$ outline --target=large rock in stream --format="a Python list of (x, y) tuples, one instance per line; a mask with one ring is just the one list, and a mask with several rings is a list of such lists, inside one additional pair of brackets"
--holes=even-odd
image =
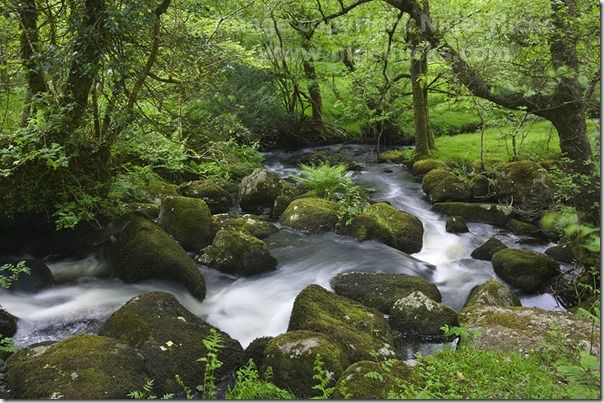
[(162, 199), (159, 217), (159, 223), (162, 228), (176, 239), (184, 249), (197, 252), (202, 248), (210, 244), (213, 236), (212, 217), (210, 210), (205, 202), (200, 199), (176, 196), (169, 196)]
[(223, 214), (218, 214), (213, 216), (214, 228), (219, 231), (224, 229), (244, 232), (257, 238), (264, 239), (277, 232), (279, 229), (276, 225), (258, 216), (250, 214), (239, 215)]
[(134, 390), (140, 390), (148, 377), (144, 367), (144, 358), (136, 350), (124, 343), (108, 337), (89, 335), (78, 335), (53, 344), (28, 347), (12, 355), (7, 361), (7, 382), (13, 398), (20, 399), (62, 399), (79, 400), (102, 399), (126, 399), (128, 393)]
[(438, 168), (430, 171), (423, 177), (422, 184), (422, 188), (432, 203), (452, 201), (465, 201), (470, 199), (472, 195), (470, 187), (453, 174), (443, 169)]
[(250, 174), (242, 179), (239, 190), (239, 204), (242, 210), (249, 213), (258, 214), (269, 214), (273, 206), (275, 199), (281, 194), (282, 186), (281, 179), (276, 173), (263, 169), (256, 169)]
[(207, 180), (201, 181), (193, 181), (179, 186), (179, 190), (180, 194), (186, 197), (202, 199), (208, 206), (212, 214), (226, 213), (230, 210), (233, 204), (233, 201), (228, 191), (215, 182)]
[(483, 203), (448, 202), (436, 203), (432, 206), (434, 211), (450, 216), (462, 216), (466, 222), (478, 222), (491, 224), (500, 226), (504, 226), (512, 214), (512, 210), (509, 206), (495, 204)]
[(102, 328), (100, 334), (114, 338), (135, 348), (144, 356), (144, 369), (155, 382), (156, 391), (162, 393), (180, 391), (180, 387), (175, 382), (174, 375), (178, 374), (190, 388), (202, 383), (205, 367), (204, 363), (195, 360), (206, 355), (208, 351), (201, 341), (210, 335), (210, 331), (216, 331), (220, 337), (222, 346), (218, 353), (218, 359), (224, 363), (216, 372), (218, 382), (242, 363), (243, 350), (239, 342), (233, 339), (228, 335), (195, 316), (179, 303), (173, 295), (161, 292), (151, 292), (136, 296), (111, 315)]
[(111, 261), (117, 277), (127, 282), (137, 282), (150, 279), (167, 280), (176, 282), (185, 286), (196, 299), (202, 300), (205, 296), (205, 282), (195, 262), (174, 239), (155, 224), (141, 217), (133, 216), (119, 234), (117, 240), (112, 246), (110, 252)]
[(548, 281), (560, 274), (559, 269), (559, 265), (551, 258), (543, 254), (531, 251), (525, 250), (506, 248), (495, 253), (492, 257), (492, 264), (496, 274), (507, 283), (520, 290), (528, 293), (535, 292), (543, 289)]
[(305, 197), (292, 201), (281, 216), (280, 221), (282, 224), (296, 229), (313, 233), (325, 232), (334, 230), (338, 221), (338, 211), (339, 207), (337, 203), (329, 200), (318, 198)]

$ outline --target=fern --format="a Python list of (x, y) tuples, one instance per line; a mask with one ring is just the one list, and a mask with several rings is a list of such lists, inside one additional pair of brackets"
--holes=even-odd
[(228, 388), (226, 395), (226, 399), (247, 400), (291, 400), (296, 398), (291, 392), (280, 388), (269, 381), (272, 376), (272, 371), (269, 366), (262, 379), (259, 374), (257, 368), (251, 358), (245, 366), (236, 371), (236, 382), (234, 388)]
[(202, 398), (207, 399), (215, 399), (218, 391), (216, 384), (216, 376), (215, 374), (216, 370), (222, 367), (223, 362), (219, 360), (218, 355), (219, 350), (224, 347), (221, 335), (214, 329), (210, 329), (210, 334), (202, 341), (207, 351), (206, 356), (197, 359), (196, 361), (205, 363), (204, 374), (202, 388)]
[(342, 191), (345, 186), (352, 183), (350, 179), (344, 177), (346, 170), (346, 166), (342, 164), (332, 166), (328, 163), (324, 162), (317, 166), (300, 165), (301, 171), (301, 176), (295, 176), (294, 180), (303, 185), (311, 191), (315, 192), (319, 197), (326, 198), (332, 198), (337, 193)]
[(312, 398), (314, 399), (329, 399), (335, 390), (335, 386), (328, 386), (334, 381), (333, 374), (325, 368), (325, 364), (322, 360), (320, 354), (317, 354), (315, 359), (313, 368), (314, 372), (313, 379), (317, 381), (317, 382), (312, 388), (319, 391), (321, 394), (318, 396)]

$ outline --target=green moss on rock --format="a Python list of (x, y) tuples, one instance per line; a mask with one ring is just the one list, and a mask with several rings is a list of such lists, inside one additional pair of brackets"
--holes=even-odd
[(507, 248), (507, 246), (500, 241), (495, 237), (493, 236), (483, 244), (477, 248), (472, 251), (471, 257), (475, 259), (491, 261), (493, 255), (500, 250)]
[(383, 357), (391, 357), (395, 355), (392, 349), (393, 343), (391, 332), (381, 312), (369, 308), (355, 301), (328, 291), (317, 285), (311, 285), (302, 290), (295, 299), (289, 323), (288, 330), (306, 330), (320, 332), (329, 337), (343, 349), (352, 362), (365, 359), (372, 359), (371, 352), (376, 352)]
[(448, 202), (447, 202), (435, 203), (433, 206), (433, 210), (449, 216), (462, 216), (466, 222), (479, 222), (502, 226), (504, 226), (512, 214), (512, 210), (509, 206), (495, 204), (483, 203)]
[(447, 219), (445, 226), (446, 231), (450, 233), (465, 233), (470, 232), (462, 216), (452, 216)]
[(179, 196), (178, 190), (178, 186), (174, 184), (166, 182), (159, 181), (151, 184), (147, 186), (144, 190), (149, 194), (152, 199), (159, 200), (167, 196)]
[(199, 259), (202, 263), (227, 273), (243, 276), (249, 276), (261, 273), (275, 270), (277, 265), (277, 261), (270, 253), (266, 244), (261, 240), (245, 233), (237, 231), (227, 230), (221, 230), (216, 235), (212, 244), (203, 250), (199, 257)]
[(532, 251), (506, 248), (495, 253), (492, 258), (493, 267), (497, 275), (507, 283), (514, 287), (526, 292), (536, 292), (544, 288), (547, 282), (560, 274), (559, 270), (559, 265), (551, 258), (543, 254)]
[(281, 216), (280, 221), (282, 224), (296, 229), (313, 233), (332, 231), (335, 229), (338, 219), (338, 204), (329, 200), (318, 198), (307, 197), (293, 200)]
[(441, 182), (445, 180), (453, 181), (457, 179), (454, 175), (445, 169), (441, 168), (437, 168), (430, 171), (423, 177), (422, 182), (422, 189), (426, 194), (430, 194), (434, 188)]
[(471, 192), (474, 199), (485, 201), (491, 200), (493, 198), (493, 194), (491, 182), (487, 176), (483, 175), (476, 175), (472, 177), (470, 185)]
[(514, 219), (510, 219), (507, 223), (507, 227), (516, 235), (534, 235), (540, 233), (540, 230), (534, 225), (529, 223)]
[(503, 167), (498, 176), (495, 185), (495, 191), (499, 200), (505, 203), (512, 203), (515, 207), (532, 212), (545, 210), (552, 204), (553, 200), (554, 185), (549, 176), (548, 172), (538, 164), (532, 161), (516, 161), (508, 164)]
[(493, 279), (472, 288), (462, 311), (466, 311), (474, 308), (478, 306), (498, 306), (502, 307), (517, 306), (521, 306), (520, 300), (510, 288), (498, 281)]
[(100, 334), (114, 338), (135, 348), (145, 356), (145, 370), (155, 381), (156, 392), (175, 392), (180, 390), (174, 379), (174, 374), (179, 374), (185, 383), (193, 387), (202, 382), (205, 364), (195, 360), (207, 354), (207, 350), (201, 341), (210, 334), (210, 329), (215, 329), (220, 334), (223, 346), (218, 353), (218, 357), (224, 364), (216, 373), (217, 380), (221, 380), (242, 363), (243, 350), (239, 342), (195, 316), (179, 303), (173, 295), (161, 292), (149, 292), (133, 298), (111, 315), (102, 328)]
[(205, 296), (205, 282), (195, 263), (175, 240), (155, 224), (141, 217), (134, 216), (124, 227), (118, 237), (117, 241), (111, 246), (110, 257), (116, 276), (127, 282), (137, 282), (150, 279), (168, 280), (183, 284), (197, 299), (202, 300)]
[(355, 272), (347, 272), (336, 275), (331, 281), (331, 285), (337, 294), (353, 299), (367, 306), (388, 314), (393, 304), (399, 299), (407, 296), (416, 291), (420, 291), (437, 302), (441, 302), (441, 296), (437, 287), (421, 277), (403, 274), (387, 273)]
[(169, 196), (162, 199), (159, 218), (159, 223), (162, 228), (176, 239), (180, 243), (183, 248), (193, 251), (197, 251), (211, 243), (213, 234), (212, 221), (211, 213), (207, 205), (203, 200), (199, 199), (177, 196)]
[(382, 152), (378, 156), (378, 162), (383, 163), (387, 162), (394, 163), (403, 163), (405, 160), (404, 156), (401, 150), (390, 150)]
[(441, 160), (429, 159), (425, 159), (417, 161), (413, 164), (412, 170), (415, 175), (422, 176), (435, 169), (445, 169), (447, 166), (445, 162)]
[(199, 198), (205, 201), (211, 212), (213, 214), (225, 213), (229, 211), (233, 203), (231, 196), (223, 187), (212, 181), (206, 180), (204, 181), (195, 181), (184, 184), (179, 187), (179, 193), (183, 196), (193, 198)]
[[(344, 399), (359, 400), (383, 400), (388, 399), (389, 392), (402, 383), (411, 375), (411, 368), (402, 361), (398, 360), (390, 367), (388, 373), (377, 361), (360, 361), (351, 365), (341, 374), (335, 387), (334, 398), (338, 400)], [(378, 373), (382, 375), (381, 378), (370, 376), (370, 373)]]
[(243, 178), (240, 184), (239, 191), (239, 204), (242, 210), (249, 213), (258, 214), (269, 213), (277, 196), (281, 195), (282, 187), (282, 181), (276, 173), (263, 169), (255, 169), (251, 174)]
[(276, 225), (258, 216), (250, 214), (239, 215), (223, 214), (218, 214), (213, 216), (213, 220), (214, 228), (219, 231), (224, 229), (244, 232), (257, 238), (263, 239), (268, 237), (279, 230)]
[(102, 399), (125, 399), (130, 391), (140, 389), (148, 376), (145, 371), (143, 357), (126, 344), (107, 337), (88, 335), (78, 335), (51, 345), (30, 347), (13, 354), (7, 361), (7, 382), (13, 398), (22, 399), (64, 399), (79, 400)]

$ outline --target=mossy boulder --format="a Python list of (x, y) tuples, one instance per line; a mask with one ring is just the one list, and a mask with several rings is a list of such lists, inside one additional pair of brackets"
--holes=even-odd
[(533, 351), (543, 351), (550, 336), (548, 334), (552, 326), (558, 326), (560, 329), (558, 342), (562, 342), (570, 349), (574, 349), (578, 345), (594, 354), (598, 354), (600, 349), (600, 328), (589, 319), (565, 312), (543, 310), (538, 308), (476, 305), (473, 309), (465, 309), (460, 312), (460, 324), (471, 332), (479, 332), (472, 340), (472, 347), (498, 352), (503, 351), (512, 351), (524, 354)]
[(488, 177), (484, 175), (476, 175), (471, 178), (470, 186), (471, 192), (474, 199), (485, 201), (491, 200), (493, 197), (492, 184)]
[(472, 258), (480, 260), (485, 260), (490, 261), (495, 253), (508, 247), (505, 244), (493, 236), (483, 244), (477, 248), (472, 251), (471, 256)]
[(195, 181), (186, 183), (179, 186), (179, 193), (183, 196), (191, 198), (199, 198), (205, 201), (212, 214), (226, 213), (230, 210), (233, 204), (233, 201), (228, 191), (218, 184), (212, 181), (205, 180), (203, 181)]
[(91, 335), (80, 335), (66, 339), (54, 344), (30, 347), (13, 354), (7, 361), (7, 382), (13, 398), (20, 399), (60, 399), (79, 400), (102, 399), (126, 399), (128, 393), (134, 390), (140, 390), (148, 377), (145, 371), (143, 357), (132, 348), (126, 344), (107, 337)]
[(0, 306), (0, 337), (12, 337), (16, 333), (17, 329), (17, 318), (13, 315), (8, 312)]
[(343, 224), (338, 227), (338, 232), (345, 235), (352, 236), (360, 240), (364, 240), (373, 239), (384, 243), (389, 246), (407, 253), (416, 253), (421, 250), (423, 243), (423, 235), (424, 231), (422, 222), (418, 218), (411, 214), (397, 209), (386, 203), (380, 202), (367, 207), (361, 214), (353, 218), (351, 222), (347, 224)]
[(263, 169), (255, 169), (251, 174), (243, 178), (240, 185), (238, 198), (241, 209), (245, 212), (256, 214), (265, 214), (270, 213), (276, 197), (281, 194), (282, 184), (280, 177), (276, 173)]
[(388, 150), (383, 152), (378, 155), (378, 162), (381, 163), (389, 162), (392, 163), (403, 163), (405, 160), (403, 153), (399, 150)]
[(511, 219), (507, 221), (507, 226), (515, 235), (537, 235), (541, 233), (538, 227), (532, 224), (515, 219)]
[(405, 297), (416, 291), (420, 291), (437, 302), (441, 302), (441, 295), (437, 287), (421, 277), (404, 274), (390, 273), (354, 272), (347, 272), (336, 275), (331, 281), (331, 285), (336, 293), (359, 302), (367, 306), (378, 310), (389, 315), (392, 305), (399, 299)]
[(156, 182), (153, 182), (143, 189), (149, 195), (152, 200), (158, 201), (167, 196), (178, 196), (178, 186), (172, 183), (160, 181)]
[(485, 170), (489, 170), (498, 169), (504, 166), (505, 162), (501, 159), (497, 158), (484, 158), (482, 161), (479, 159), (472, 161), (471, 168), (476, 172), (483, 172), (483, 166)]
[(159, 223), (161, 227), (178, 241), (184, 249), (192, 251), (198, 251), (211, 243), (213, 234), (212, 221), (212, 215), (207, 205), (203, 200), (199, 199), (177, 196), (169, 196), (162, 199), (159, 219)]
[(274, 224), (258, 216), (250, 214), (239, 215), (221, 214), (213, 215), (213, 226), (217, 231), (226, 230), (240, 231), (248, 234), (260, 239), (263, 239), (268, 237), (280, 229)]
[(262, 368), (264, 364), (265, 352), (266, 347), (268, 344), (274, 337), (265, 336), (254, 339), (246, 348), (243, 355), (243, 362), (246, 363), (251, 359), (253, 361), (257, 368)]
[(508, 287), (502, 283), (494, 279), (473, 287), (464, 305), (463, 310), (473, 309), (478, 306), (497, 306), (502, 307), (521, 306), (521, 302), (515, 293)]
[(505, 165), (500, 171), (495, 183), (495, 193), (500, 201), (506, 203), (512, 203), (517, 208), (531, 212), (539, 211), (543, 211), (551, 205), (553, 200), (554, 185), (549, 176), (548, 172), (537, 163), (532, 161), (516, 161)]
[(429, 159), (425, 159), (417, 161), (413, 164), (412, 171), (415, 175), (422, 176), (435, 169), (445, 169), (447, 166), (445, 162), (441, 160)]
[(496, 274), (508, 284), (522, 291), (530, 293), (542, 290), (548, 281), (560, 274), (559, 269), (559, 265), (551, 258), (543, 254), (526, 250), (506, 248), (495, 253), (492, 257), (492, 264)]
[(52, 273), (46, 264), (42, 260), (34, 259), (6, 258), (0, 258), (0, 274), (1, 278), (11, 275), (1, 268), (3, 266), (8, 264), (15, 266), (20, 262), (24, 262), (25, 266), (29, 269), (29, 273), (19, 273), (19, 274), (16, 280), (11, 279), (10, 283), (9, 290), (20, 292), (37, 292), (55, 285), (55, 280)]
[(318, 353), (324, 363), (324, 368), (329, 371), (329, 376), (336, 380), (350, 362), (348, 357), (341, 347), (326, 335), (318, 332), (300, 330), (298, 331), (289, 331), (276, 337), (269, 341), (266, 347), (263, 369), (271, 367), (273, 371), (272, 381), (279, 387), (291, 390), (297, 398), (306, 399), (321, 394), (313, 388), (317, 381), (313, 379), (314, 371), (314, 363)]
[(280, 218), (280, 222), (284, 225), (300, 230), (315, 233), (334, 230), (338, 221), (338, 204), (332, 201), (320, 198), (304, 197), (291, 202)]
[[(390, 368), (389, 372), (385, 372), (381, 364), (375, 361), (360, 361), (351, 365), (341, 374), (335, 387), (334, 393), (333, 397), (337, 400), (347, 399), (356, 400), (386, 400), (390, 391), (405, 381), (411, 374), (412, 369), (403, 361), (397, 360)], [(382, 379), (368, 375), (370, 373), (378, 373), (382, 374)]]
[(213, 267), (223, 272), (241, 276), (250, 276), (266, 272), (275, 270), (277, 265), (277, 261), (271, 254), (265, 242), (261, 240), (243, 232), (230, 230), (221, 230), (215, 236), (213, 243), (202, 251), (199, 257), (199, 261), (206, 265)]
[(443, 168), (438, 168), (431, 170), (423, 176), (422, 183), (422, 189), (426, 194), (430, 194), (433, 189), (442, 181), (453, 181), (457, 180), (457, 177), (447, 170)]
[(202, 300), (205, 296), (205, 282), (194, 261), (172, 237), (155, 224), (141, 217), (133, 216), (119, 234), (116, 242), (111, 246), (110, 253), (111, 262), (117, 277), (132, 283), (150, 279), (167, 280), (173, 281), (184, 285), (196, 299)]
[(444, 325), (455, 326), (459, 325), (457, 314), (453, 309), (441, 303), (434, 301), (419, 291), (416, 291), (411, 294), (396, 301), (392, 307), (390, 314), (389, 321), (392, 329), (399, 331), (405, 339), (425, 341), (444, 339), (443, 333), (441, 329)]
[(126, 205), (126, 215), (137, 214), (147, 218), (151, 220), (155, 220), (159, 218), (160, 208), (159, 204), (151, 203), (130, 203)]
[(466, 201), (470, 199), (472, 195), (470, 187), (456, 176), (450, 172), (439, 169), (434, 169), (424, 176), (424, 180), (422, 182), (422, 188), (427, 194), (429, 199), (432, 203), (452, 201)]
[(470, 232), (468, 228), (463, 217), (459, 216), (452, 216), (447, 219), (445, 226), (446, 231), (450, 233), (465, 233)]
[(555, 245), (545, 250), (545, 254), (556, 260), (560, 262), (569, 263), (574, 263), (575, 259), (573, 252), (573, 248), (570, 244), (561, 242), (557, 245)]
[(180, 391), (180, 387), (175, 382), (174, 375), (178, 373), (186, 384), (192, 387), (202, 383), (205, 364), (196, 360), (207, 355), (207, 349), (201, 341), (210, 335), (211, 330), (217, 331), (221, 339), (223, 347), (218, 351), (218, 358), (223, 362), (223, 366), (215, 372), (218, 382), (242, 363), (243, 350), (238, 341), (195, 316), (179, 303), (173, 295), (161, 292), (149, 292), (133, 298), (111, 315), (102, 328), (100, 334), (116, 339), (137, 349), (145, 358), (144, 362), (145, 372), (155, 380), (155, 390), (162, 393)]
[(484, 203), (447, 202), (436, 203), (432, 206), (434, 211), (450, 216), (462, 216), (466, 222), (478, 222), (491, 224), (495, 225), (504, 226), (512, 214), (512, 209), (509, 207), (504, 205)]
[(394, 345), (390, 329), (384, 318), (382, 313), (365, 306), (353, 300), (328, 291), (317, 285), (310, 285), (300, 292), (295, 299), (289, 323), (288, 331), (305, 330), (321, 332), (330, 338), (342, 348), (352, 362), (372, 358), (370, 352), (374, 351), (384, 357), (391, 357), (395, 355), (392, 346)]

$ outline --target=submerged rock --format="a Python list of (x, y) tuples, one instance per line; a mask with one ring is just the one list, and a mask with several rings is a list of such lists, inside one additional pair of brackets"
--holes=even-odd
[(179, 186), (179, 193), (183, 196), (193, 198), (200, 198), (207, 204), (212, 214), (226, 213), (230, 210), (233, 204), (233, 201), (229, 192), (213, 181), (205, 180), (203, 181), (193, 181)]
[(261, 240), (243, 232), (228, 230), (221, 230), (216, 235), (212, 244), (203, 250), (199, 257), (200, 262), (223, 272), (243, 276), (249, 276), (261, 273), (275, 270), (277, 265), (277, 261), (270, 253), (266, 244)]
[(116, 242), (111, 246), (110, 253), (111, 262), (117, 277), (127, 282), (132, 283), (150, 279), (168, 280), (183, 284), (197, 299), (202, 300), (205, 296), (205, 282), (194, 261), (171, 236), (166, 233), (157, 225), (141, 217), (134, 216), (125, 226), (120, 233)]
[(492, 264), (496, 274), (508, 284), (525, 292), (536, 292), (543, 289), (548, 281), (560, 274), (559, 270), (559, 265), (552, 259), (546, 255), (531, 251), (506, 248), (495, 253), (492, 258)]
[[(205, 356), (208, 352), (202, 341), (210, 335), (213, 329), (220, 336), (223, 347), (218, 350), (218, 359), (223, 362), (222, 367), (216, 370), (216, 377), (219, 382), (242, 363), (243, 350), (238, 341), (234, 340), (228, 335), (195, 316), (179, 303), (173, 295), (161, 292), (149, 292), (133, 298), (111, 315), (102, 328), (100, 334), (114, 338), (135, 348), (145, 357), (144, 367), (150, 378), (155, 379), (155, 390), (159, 393), (175, 392), (181, 390), (175, 381), (174, 375), (179, 374), (185, 383), (193, 388), (202, 382), (206, 364), (195, 360)], [(138, 384), (137, 391), (142, 386)]]
[(512, 214), (512, 210), (509, 206), (495, 204), (481, 203), (447, 202), (435, 203), (433, 206), (433, 210), (449, 216), (461, 216), (468, 222), (479, 222), (502, 226), (504, 226)]
[(256, 169), (250, 174), (242, 179), (239, 190), (239, 205), (243, 211), (255, 214), (264, 214), (269, 213), (277, 196), (281, 195), (282, 186), (281, 179), (276, 173), (263, 169)]
[(415, 276), (403, 274), (387, 273), (355, 272), (347, 272), (336, 275), (331, 281), (331, 285), (337, 294), (353, 299), (369, 307), (380, 310), (382, 312), (388, 314), (393, 304), (399, 299), (407, 296), (416, 291), (420, 291), (437, 302), (441, 302), (441, 295), (437, 287), (419, 276)]
[(264, 239), (277, 232), (279, 229), (276, 225), (258, 216), (250, 214), (238, 215), (223, 214), (213, 215), (214, 228), (219, 231), (223, 229), (237, 231), (241, 231), (260, 239)]
[(90, 335), (80, 335), (66, 339), (54, 344), (30, 347), (13, 354), (7, 361), (7, 380), (13, 399), (62, 399), (79, 400), (102, 399), (126, 399), (128, 393), (134, 390), (140, 390), (148, 377), (145, 371), (143, 357), (126, 344), (107, 337)]
[(372, 359), (371, 352), (376, 352), (381, 357), (392, 357), (396, 354), (392, 351), (393, 342), (390, 329), (381, 312), (374, 310), (348, 298), (332, 293), (317, 285), (310, 285), (300, 292), (295, 299), (289, 323), (288, 331), (305, 330), (320, 332), (329, 337), (343, 349), (352, 362), (365, 359)]
[(445, 226), (447, 232), (452, 233), (465, 233), (470, 232), (462, 216), (452, 216), (447, 219)]
[(213, 234), (212, 221), (212, 215), (207, 205), (203, 200), (199, 199), (177, 196), (169, 196), (162, 199), (159, 219), (159, 223), (161, 227), (178, 241), (184, 249), (192, 251), (197, 251), (211, 243)]
[(280, 221), (282, 224), (296, 229), (313, 233), (332, 231), (334, 230), (338, 221), (338, 204), (332, 201), (324, 199), (307, 197), (293, 200), (281, 216)]
[(472, 258), (480, 260), (485, 260), (490, 261), (493, 255), (500, 250), (508, 248), (507, 246), (493, 236), (483, 244), (477, 248), (472, 251), (471, 256)]
[[(360, 361), (351, 365), (341, 374), (335, 387), (334, 398), (338, 400), (346, 399), (359, 400), (385, 400), (389, 398), (388, 393), (411, 375), (411, 368), (403, 361), (398, 360), (391, 365), (390, 371), (385, 371), (380, 363), (375, 361)], [(381, 378), (370, 376), (370, 373), (378, 373), (382, 375)]]

